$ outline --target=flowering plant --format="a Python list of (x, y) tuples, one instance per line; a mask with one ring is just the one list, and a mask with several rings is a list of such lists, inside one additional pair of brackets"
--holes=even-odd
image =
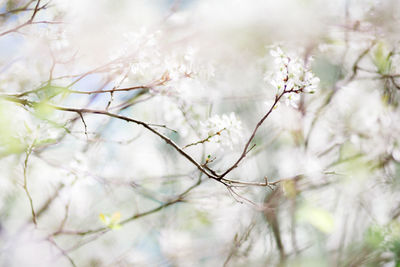
[(400, 168), (400, 59), (398, 27), (400, 21), (397, 1), (289, 1), (195, 1), (6, 0), (0, 2), (0, 254), (0, 266), (310, 266), (400, 266), (399, 186)]

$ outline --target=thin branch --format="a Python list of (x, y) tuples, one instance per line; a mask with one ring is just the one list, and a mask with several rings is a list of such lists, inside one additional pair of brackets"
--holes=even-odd
[(169, 126), (163, 125), (165, 124), (160, 124), (148, 123), (149, 126), (159, 127), (164, 128), (168, 130), (173, 132), (178, 133), (178, 131), (168, 127)]
[(248, 149), (257, 132), (259, 128), (272, 112), (275, 107), (284, 94), (294, 91), (290, 90), (288, 91), (284, 90), (281, 94), (275, 96), (275, 99), (273, 104), (268, 111), (261, 119), (257, 124), (253, 131), (244, 148), (242, 153), (236, 162), (222, 174), (217, 178), (221, 179), (229, 173), (238, 166), (241, 161), (245, 158), (247, 154), (251, 149), (249, 151)]
[(53, 108), (57, 110), (79, 113), (83, 113), (98, 114), (107, 116), (134, 123), (142, 126), (153, 133), (158, 136), (162, 139), (168, 144), (175, 148), (175, 150), (187, 159), (192, 163), (202, 172), (209, 177), (216, 179), (216, 177), (211, 174), (205, 169), (193, 158), (188, 154), (180, 147), (176, 143), (166, 136), (153, 128), (149, 126), (149, 124), (142, 121), (136, 120), (131, 118), (108, 112), (100, 110), (85, 109), (81, 109), (62, 107), (50, 105)]
[(193, 146), (207, 142), (213, 137), (217, 135), (220, 135), (222, 131), (226, 130), (226, 128), (223, 129), (212, 135), (210, 135), (206, 138), (196, 142), (191, 143), (183, 147), (183, 149), (187, 148), (188, 147)]
[(238, 233), (235, 234), (232, 244), (232, 246), (226, 259), (224, 262), (223, 267), (226, 267), (231, 259), (232, 257), (236, 255), (239, 249), (244, 243), (244, 242), (248, 240), (249, 236), (255, 225), (255, 224), (256, 223), (252, 222), (243, 234), (239, 237)]
[(28, 163), (29, 157), (32, 151), (33, 145), (29, 146), (26, 152), (26, 156), (24, 161), (23, 172), (24, 179), (23, 184), (23, 188), (28, 198), (30, 205), (31, 212), (32, 216), (32, 222), (37, 226), (36, 214), (34, 209), (33, 202), (31, 195), (28, 188), (27, 179), (27, 173)]
[(68, 252), (62, 248), (57, 244), (52, 236), (50, 236), (47, 238), (47, 242), (48, 240), (53, 246), (57, 248), (60, 252), (70, 263), (73, 267), (77, 267), (77, 266), (72, 259), (68, 254)]
[(365, 49), (357, 58), (353, 64), (352, 68), (352, 72), (351, 76), (347, 79), (346, 84), (351, 81), (355, 78), (358, 72), (359, 68), (359, 66), (358, 66), (360, 62), (369, 52), (372, 48), (375, 43), (376, 42), (372, 42), (370, 46)]
[(137, 86), (125, 88), (115, 88), (107, 90), (106, 90), (85, 91), (69, 90), (68, 91), (69, 93), (82, 94), (93, 94), (108, 93), (121, 92), (125, 92), (142, 89), (146, 89), (146, 90), (150, 89), (152, 85), (140, 85), (142, 86)]
[(83, 113), (78, 113), (84, 126), (84, 130), (85, 128), (84, 132), (87, 138), (88, 139), (89, 139), (88, 134), (87, 124), (86, 123), (82, 114)]
[(38, 218), (49, 208), (51, 204), (58, 196), (60, 192), (64, 187), (65, 186), (64, 184), (60, 184), (56, 189), (54, 193), (50, 196), (38, 210), (36, 213), (36, 218)]
[[(233, 198), (235, 198), (236, 202), (237, 201), (242, 204), (245, 202), (249, 203), (249, 204), (254, 206), (257, 207), (258, 205), (256, 203), (245, 197), (244, 197), (236, 192), (233, 188), (233, 187), (228, 185), (227, 187), (229, 192), (230, 192), (232, 196), (237, 196)], [(242, 199), (244, 201), (241, 201)], [(240, 198), (241, 200), (239, 200)]]
[[(236, 168), (239, 163), (255, 146), (254, 143), (250, 148), (249, 146), (254, 137), (257, 130), (272, 111), (282, 96), (287, 93), (298, 93), (298, 90), (284, 90), (281, 94), (276, 96), (275, 102), (264, 117), (260, 120), (245, 147), (245, 149), (237, 162), (224, 173), (220, 175), (207, 166), (199, 163), (172, 140), (160, 132), (151, 127), (153, 125), (170, 129), (163, 125), (152, 124), (137, 120), (127, 117), (101, 110), (83, 109), (71, 108), (49, 105), (51, 107), (57, 110), (77, 113), (82, 118), (84, 113), (104, 115), (113, 118), (115, 118), (140, 125), (158, 136), (175, 149), (179, 153), (187, 159), (199, 169), (203, 173), (208, 177), (213, 179), (223, 184), (229, 189), (229, 187), (237, 187), (238, 185), (271, 187), (271, 184), (266, 182), (262, 183), (245, 182), (227, 179), (224, 178), (225, 175), (235, 168)], [(29, 106), (34, 107), (37, 103), (26, 100), (22, 100), (15, 97), (6, 96), (2, 97), (7, 100)], [(87, 130), (85, 126), (85, 134)]]
[[(249, 146), (254, 137), (257, 130), (272, 111), (282, 96), (286, 93), (297, 92), (292, 90), (286, 90), (275, 97), (275, 102), (265, 116), (261, 119), (257, 125), (245, 147), (245, 149), (237, 162), (224, 173), (222, 175), (218, 175), (212, 170), (208, 166), (207, 168), (197, 162), (194, 158), (184, 151), (184, 150), (168, 137), (151, 127), (152, 124), (137, 120), (127, 117), (101, 110), (83, 109), (72, 108), (62, 107), (52, 105), (48, 105), (57, 110), (77, 113), (82, 119), (83, 113), (98, 114), (131, 122), (142, 126), (155, 134), (165, 141), (165, 142), (173, 147), (179, 153), (187, 159), (192, 163), (203, 173), (208, 177), (216, 180), (220, 182), (226, 186), (230, 186), (226, 183), (240, 184), (240, 181), (235, 181), (227, 179), (222, 180), (227, 173), (236, 168), (239, 163), (255, 146), (254, 143), (250, 148)], [(34, 107), (37, 103), (19, 99), (19, 98), (7, 96), (3, 96), (4, 99), (14, 102), (29, 106)], [(269, 184), (261, 183), (251, 183), (243, 182), (242, 185), (266, 186), (270, 186)], [(157, 126), (166, 128), (166, 125), (155, 125)]]
[[(119, 87), (123, 82), (127, 78), (130, 71), (131, 65), (130, 65), (126, 68), (125, 73), (123, 76), (114, 87), (113, 89), (115, 89)], [(110, 92), (110, 98), (106, 106), (105, 110), (108, 111), (114, 99), (114, 91), (112, 92)]]
[(29, 5), (35, 1), (36, 0), (31, 0), (28, 2), (23, 6), (18, 8), (12, 9), (2, 13), (0, 13), (0, 16), (4, 17), (9, 15), (12, 14), (21, 12), (30, 11), (34, 10), (34, 8), (29, 8)]
[(262, 183), (258, 182), (249, 182), (237, 180), (235, 180), (223, 178), (221, 180), (227, 183), (228, 184), (238, 185), (255, 186), (266, 187), (270, 187), (275, 185), (281, 181), (281, 180), (276, 181), (271, 183), (269, 182), (268, 181), (266, 177), (265, 178), (265, 182)]
[(333, 87), (332, 92), (331, 90), (323, 103), (317, 110), (315, 114), (316, 114), (312, 121), (308, 132), (305, 138), (305, 148), (307, 149), (311, 135), (321, 115), (328, 105), (329, 105), (340, 88), (342, 88), (346, 85), (353, 81), (356, 77), (358, 73), (360, 61), (367, 55), (372, 48), (376, 42), (372, 42), (369, 47), (364, 50), (363, 51), (357, 58), (354, 62), (352, 66), (352, 72), (350, 76), (340, 84), (339, 85), (339, 81), (336, 82)]
[[(118, 223), (121, 225), (123, 225), (140, 218), (157, 212), (172, 205), (180, 202), (184, 202), (184, 197), (191, 191), (197, 187), (201, 184), (201, 174), (197, 181), (177, 196), (166, 202), (154, 208), (147, 211), (141, 213), (137, 213)], [(102, 227), (92, 230), (82, 231), (64, 230), (60, 230), (52, 234), (52, 236), (63, 235), (77, 235), (84, 236), (99, 233), (104, 233), (108, 232), (112, 229), (108, 227)]]
[[(8, 34), (14, 32), (18, 32), (18, 30), (28, 25), (37, 24), (59, 24), (60, 22), (43, 21), (33, 22), (33, 21), (39, 10), (43, 9), (47, 7), (47, 4), (46, 4), (41, 7), (39, 7), (41, 0), (37, 0), (35, 7), (31, 16), (27, 21), (22, 24), (4, 32), (0, 33), (0, 37)], [(31, 3), (30, 1), (29, 5)]]
[(32, 25), (37, 24), (64, 24), (64, 22), (60, 21), (35, 21), (37, 22), (33, 22), (29, 23)]
[(29, 21), (31, 23), (35, 17), (38, 11), (38, 10), (41, 0), (37, 0), (36, 7), (35, 5), (34, 11)]

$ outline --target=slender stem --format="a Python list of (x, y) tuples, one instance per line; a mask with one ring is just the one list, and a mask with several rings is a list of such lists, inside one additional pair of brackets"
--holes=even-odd
[(27, 173), (28, 163), (29, 157), (32, 151), (32, 148), (33, 144), (27, 149), (26, 156), (24, 161), (23, 172), (24, 179), (23, 184), (23, 188), (28, 198), (30, 205), (31, 212), (32, 216), (32, 221), (35, 225), (35, 226), (37, 225), (36, 214), (34, 209), (33, 202), (31, 195), (28, 188), (27, 177)]
[(153, 133), (158, 136), (162, 139), (168, 144), (175, 148), (175, 150), (187, 159), (192, 163), (203, 173), (208, 177), (216, 179), (216, 177), (210, 173), (204, 168), (192, 157), (173, 141), (169, 138), (163, 134), (159, 132), (153, 128), (147, 123), (127, 117), (101, 110), (83, 109), (69, 108), (50, 105), (54, 109), (63, 111), (74, 112), (80, 114), (85, 113), (98, 114), (107, 116), (123, 120), (137, 124), (142, 126)]
[(268, 117), (284, 94), (285, 94), (291, 91), (288, 91), (284, 90), (281, 94), (275, 96), (275, 99), (273, 104), (268, 111), (261, 119), (257, 124), (253, 131), (244, 148), (242, 153), (236, 162), (222, 174), (218, 177), (218, 179), (222, 179), (224, 177), (239, 165), (239, 164), (246, 156), (249, 151), (248, 149), (257, 132), (259, 128)]
[(120, 92), (124, 92), (141, 89), (150, 89), (151, 87), (151, 85), (145, 85), (141, 86), (137, 86), (125, 88), (117, 88), (106, 90), (85, 91), (69, 90), (68, 91), (69, 93), (82, 94), (92, 94), (109, 93)]

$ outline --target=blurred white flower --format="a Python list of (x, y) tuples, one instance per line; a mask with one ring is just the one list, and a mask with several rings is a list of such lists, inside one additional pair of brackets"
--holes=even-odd
[[(169, 127), (177, 131), (181, 137), (187, 137), (190, 132), (190, 125), (187, 120), (185, 116), (185, 112), (187, 112), (186, 107), (183, 103), (176, 103), (175, 99), (163, 96), (156, 99), (156, 105), (160, 107), (162, 118)], [(172, 90), (174, 88), (169, 88)]]
[(83, 173), (89, 171), (89, 160), (87, 156), (84, 153), (80, 152), (76, 152), (72, 161), (70, 162), (69, 167), (72, 169)]
[(395, 161), (400, 162), (400, 149), (399, 147), (395, 147), (397, 148), (394, 148), (392, 152), (392, 156)]
[(186, 254), (182, 252), (186, 252), (190, 251), (191, 239), (190, 234), (186, 232), (168, 229), (163, 229), (160, 233), (159, 241), (162, 252), (166, 254), (170, 258), (176, 258), (181, 256)]
[(231, 150), (233, 147), (233, 145), (240, 143), (242, 139), (242, 128), (241, 121), (237, 119), (233, 112), (228, 115), (224, 114), (222, 116), (216, 115), (212, 116), (206, 121), (200, 123), (202, 130), (204, 135), (211, 137), (209, 141), (219, 144), (223, 147), (229, 147)]
[(166, 57), (164, 61), (165, 66), (167, 69), (169, 74), (169, 78), (173, 81), (183, 78), (193, 77), (191, 76), (198, 70), (195, 70), (195, 62), (197, 50), (192, 47), (188, 47), (184, 53), (174, 53), (171, 55)]

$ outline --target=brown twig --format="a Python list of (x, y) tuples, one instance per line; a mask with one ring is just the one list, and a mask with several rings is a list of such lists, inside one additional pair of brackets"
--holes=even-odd
[(134, 123), (142, 126), (153, 133), (158, 136), (162, 139), (168, 144), (172, 146), (175, 150), (187, 159), (192, 163), (203, 173), (208, 177), (216, 179), (217, 177), (211, 174), (205, 169), (192, 157), (173, 141), (169, 138), (163, 134), (151, 127), (148, 123), (120, 115), (100, 110), (85, 109), (81, 109), (62, 107), (50, 105), (54, 109), (62, 111), (73, 112), (80, 114), (86, 113), (93, 114), (98, 114), (107, 116)]
[(226, 130), (226, 128), (223, 129), (212, 135), (210, 135), (206, 138), (203, 139), (196, 142), (194, 142), (184, 146), (183, 149), (186, 149), (187, 147), (194, 146), (200, 144), (202, 144), (206, 142), (210, 141), (211, 138), (217, 135), (220, 135), (222, 131)]
[(147, 90), (151, 88), (153, 86), (151, 85), (143, 85), (139, 86), (135, 86), (126, 88), (114, 88), (109, 90), (105, 90), (87, 91), (82, 91), (72, 90), (68, 90), (69, 93), (80, 94), (95, 94), (108, 93), (121, 92), (125, 92), (142, 89), (146, 89)]
[(256, 126), (253, 131), (244, 148), (242, 153), (235, 163), (222, 174), (218, 177), (218, 179), (222, 179), (223, 178), (234, 169), (238, 166), (241, 161), (245, 158), (248, 153), (255, 145), (249, 149), (249, 147), (257, 132), (259, 128), (263, 123), (269, 116), (278, 103), (279, 101), (283, 96), (284, 95), (288, 93), (297, 93), (301, 92), (301, 88), (300, 90), (286, 89), (286, 87), (285, 87), (282, 93), (278, 95), (275, 96), (275, 98), (274, 102), (268, 111), (261, 119), (256, 125)]

